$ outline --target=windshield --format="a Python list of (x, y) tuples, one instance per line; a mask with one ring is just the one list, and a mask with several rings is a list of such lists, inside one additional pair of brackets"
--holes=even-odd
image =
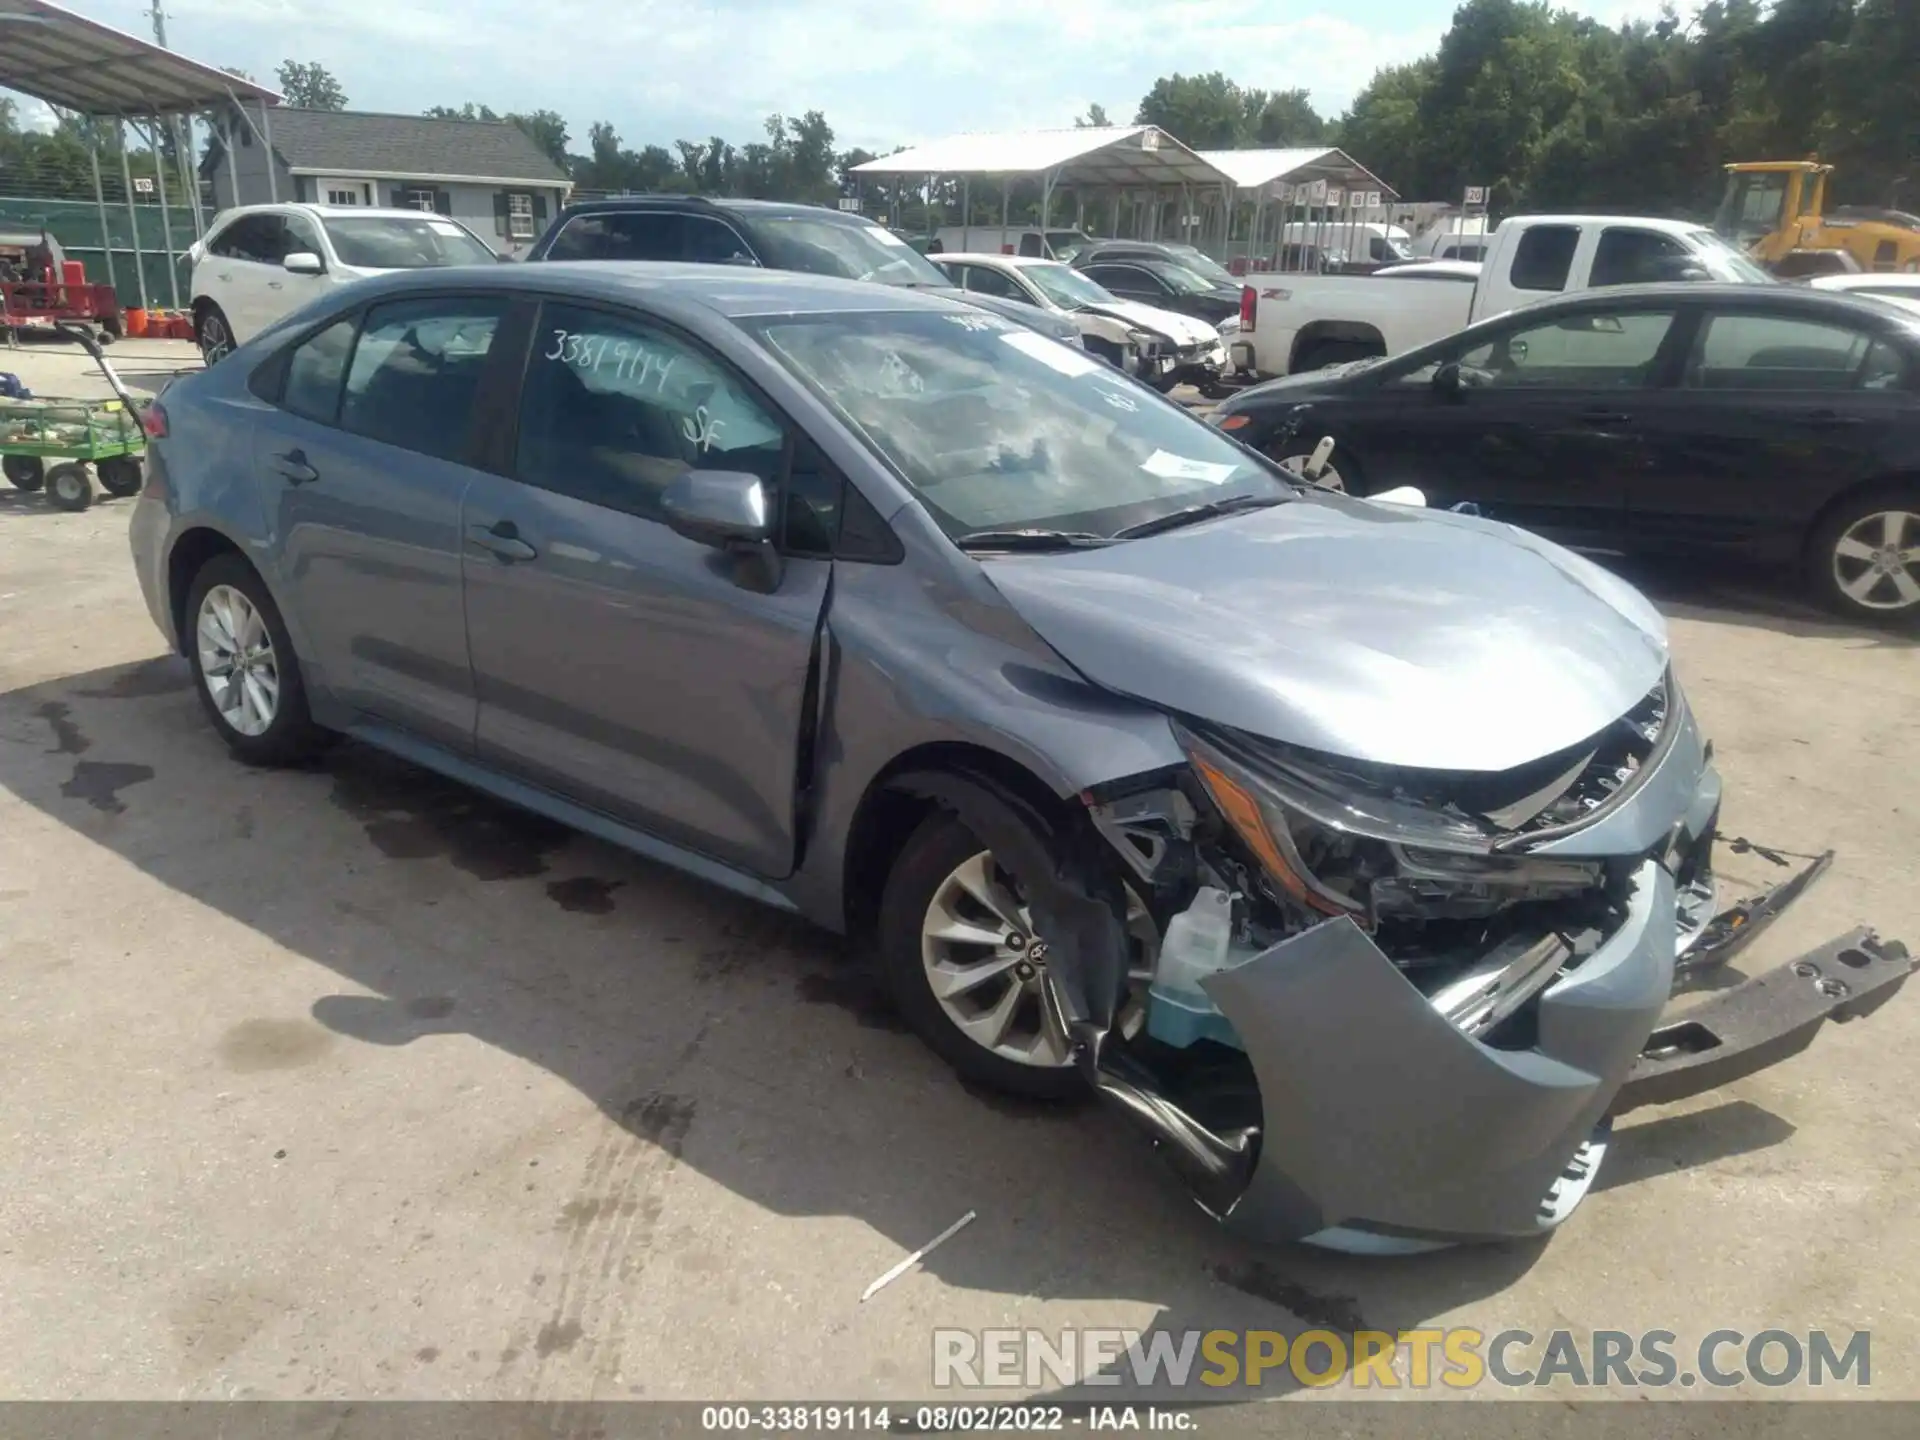
[(1722, 236), (1741, 244), (1750, 244), (1771, 234), (1780, 224), (1784, 216), (1790, 176), (1783, 172), (1732, 172), (1712, 228)]
[(897, 285), (951, 287), (952, 281), (899, 236), (878, 225), (822, 219), (804, 215), (753, 216), (750, 227), (772, 267)]
[(459, 224), (438, 216), (423, 214), (418, 217), (381, 216), (325, 218), (323, 224), (336, 255), (343, 264), (357, 268), (384, 269), (428, 268), (496, 262), (495, 252)]
[(1218, 288), (1215, 282), (1183, 265), (1169, 262), (1156, 262), (1147, 267), (1169, 285), (1177, 295), (1193, 295), (1210, 293)]
[(1773, 283), (1776, 278), (1716, 233), (1703, 229), (1689, 232), (1682, 238), (1715, 280), (1742, 283)]
[(1052, 231), (1047, 233), (1047, 244), (1053, 256), (1063, 262), (1071, 262), (1081, 251), (1094, 242), (1090, 236), (1078, 231)]
[(1090, 305), (1104, 305), (1114, 303), (1116, 297), (1080, 272), (1064, 264), (1042, 263), (1022, 267), (1022, 274), (1051, 301), (1063, 308), (1071, 310)]
[(902, 477), (944, 530), (955, 539), (977, 531), (1037, 528), (1111, 536), (1121, 529), (1205, 502), (1246, 495), (1277, 500), (1294, 492), (1276, 473), (1238, 445), (1104, 363), (990, 315), (914, 311), (769, 317), (751, 323), (756, 335), (789, 371), (823, 398)]
[(1186, 245), (1169, 245), (1169, 249), (1176, 253), (1181, 267), (1210, 281), (1216, 287), (1220, 285), (1238, 286), (1242, 282), (1223, 266), (1197, 247)]

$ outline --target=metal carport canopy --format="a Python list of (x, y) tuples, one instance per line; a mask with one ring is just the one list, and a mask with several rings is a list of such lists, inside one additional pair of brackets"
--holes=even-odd
[(1231, 176), (1154, 125), (1087, 127), (958, 135), (872, 160), (852, 168), (855, 175), (973, 176), (1045, 175), (1057, 186), (1153, 186), (1188, 184), (1217, 185), (1234, 183)]
[(1276, 184), (1298, 185), (1321, 180), (1345, 186), (1363, 185), (1380, 190), (1385, 195), (1398, 197), (1396, 192), (1340, 149), (1323, 147), (1280, 149), (1215, 150), (1198, 152), (1198, 156), (1225, 174), (1239, 191), (1263, 191)]
[(0, 0), (0, 88), (11, 89), (64, 109), (104, 117), (188, 114), (229, 105), (236, 98), (264, 104), (280, 104), (279, 93), (87, 18), (45, 0)]

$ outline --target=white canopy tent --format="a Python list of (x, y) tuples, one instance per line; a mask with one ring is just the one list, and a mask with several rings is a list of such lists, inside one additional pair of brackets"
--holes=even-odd
[[(1328, 147), (1198, 151), (1207, 162), (1230, 177), (1233, 187), (1232, 210), (1251, 205), (1251, 216), (1245, 232), (1243, 253), (1252, 264), (1264, 257), (1286, 262), (1285, 225), (1295, 216), (1326, 233), (1337, 233), (1341, 227), (1371, 221), (1386, 223), (1397, 192), (1340, 149)], [(1222, 227), (1223, 249), (1232, 249), (1236, 215), (1227, 214)], [(1266, 216), (1271, 205), (1277, 218), (1269, 241)]]
[(1156, 229), (1164, 200), (1175, 197), (1188, 204), (1196, 191), (1228, 194), (1234, 183), (1230, 176), (1167, 133), (1150, 124), (957, 135), (866, 162), (852, 169), (856, 178), (913, 177), (933, 183), (945, 178), (961, 180), (963, 213), (971, 224), (971, 181), (999, 179), (1003, 187), (1002, 228), (1008, 221), (1007, 195), (1014, 179), (1039, 179), (1041, 186), (1040, 229), (1052, 228), (1055, 195), (1063, 186), (1075, 194), (1075, 225), (1083, 224), (1087, 190), (1112, 191), (1118, 200), (1144, 190), (1153, 202), (1136, 212), (1136, 222)]

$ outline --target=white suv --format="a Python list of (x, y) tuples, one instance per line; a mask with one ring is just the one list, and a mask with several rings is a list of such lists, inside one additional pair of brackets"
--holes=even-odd
[(196, 338), (209, 366), (279, 318), (332, 287), (398, 269), (494, 263), (501, 258), (470, 229), (443, 215), (415, 210), (297, 204), (273, 204), (232, 209), (219, 216), (209, 234), (190, 249), (192, 309)]

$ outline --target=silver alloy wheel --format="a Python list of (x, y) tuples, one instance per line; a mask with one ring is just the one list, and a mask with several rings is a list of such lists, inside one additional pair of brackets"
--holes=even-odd
[(201, 320), (199, 341), (204, 364), (210, 366), (229, 354), (234, 346), (224, 318), (218, 312), (208, 312)]
[(273, 724), (280, 696), (280, 679), (271, 635), (260, 612), (244, 594), (228, 585), (212, 587), (202, 600), (196, 626), (199, 662), (204, 684), (222, 719), (242, 736), (257, 737)]
[(1836, 586), (1850, 601), (1868, 609), (1892, 612), (1920, 606), (1920, 515), (1906, 510), (1888, 510), (1869, 514), (1853, 524), (1836, 540), (1831, 560)]
[[(929, 988), (949, 1019), (974, 1042), (1004, 1059), (1041, 1068), (1060, 1068), (1072, 1063), (1068, 1040), (1055, 1021), (1055, 1006), (1046, 1003), (1042, 988), (1047, 985), (1047, 945), (1034, 931), (1029, 909), (1016, 894), (1012, 880), (984, 850), (958, 865), (935, 890), (922, 923), (922, 956)], [(1137, 1021), (1140, 994), (1151, 977), (1158, 946), (1157, 928), (1139, 897), (1129, 888), (1127, 921), (1130, 943), (1129, 975), (1134, 993), (1121, 1015), (1121, 1029), (1130, 1030)]]
[(1303, 482), (1342, 493), (1346, 493), (1346, 487), (1337, 465), (1330, 461), (1323, 469), (1318, 481), (1307, 481), (1304, 472), (1309, 456), (1296, 454), (1277, 461), (1282, 470)]

